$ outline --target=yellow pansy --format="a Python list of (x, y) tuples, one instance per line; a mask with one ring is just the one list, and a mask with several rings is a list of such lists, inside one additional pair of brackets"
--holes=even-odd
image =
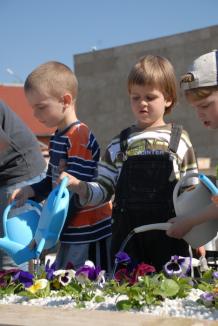
[(48, 284), (48, 280), (44, 279), (38, 279), (40, 280), (36, 280), (33, 285), (26, 289), (28, 291), (32, 293), (33, 294), (37, 293), (40, 290), (42, 290), (46, 288)]

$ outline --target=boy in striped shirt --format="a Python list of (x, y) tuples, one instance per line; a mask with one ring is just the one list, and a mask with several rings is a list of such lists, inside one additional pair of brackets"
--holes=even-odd
[[(100, 158), (100, 151), (98, 143), (93, 134), (86, 125), (78, 120), (76, 112), (76, 102), (78, 87), (77, 79), (71, 69), (62, 63), (51, 61), (41, 65), (31, 72), (27, 78), (24, 85), (25, 94), (36, 118), (47, 127), (56, 129), (55, 133), (51, 136), (49, 148), (49, 153), (50, 157), (47, 171), (46, 178), (39, 183), (17, 190), (13, 193), (12, 198), (17, 200), (17, 205), (20, 205), (30, 197), (34, 197), (40, 201), (45, 199), (56, 184), (59, 174), (64, 171), (70, 175), (86, 182), (91, 182), (97, 175), (97, 165)], [(110, 269), (109, 262), (109, 251), (111, 232), (111, 207), (109, 201), (90, 207), (86, 207), (75, 209), (74, 196), (73, 196), (70, 203), (70, 207), (67, 218), (68, 224), (64, 229), (61, 236), (61, 243), (56, 260), (57, 268), (65, 268), (68, 262), (72, 262), (76, 270), (84, 264), (87, 259), (93, 259), (94, 263), (104, 268)], [(93, 249), (90, 257), (90, 248)]]

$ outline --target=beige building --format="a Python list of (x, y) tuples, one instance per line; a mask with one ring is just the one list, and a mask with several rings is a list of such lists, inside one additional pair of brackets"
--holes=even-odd
[[(127, 76), (132, 65), (136, 62), (138, 58), (146, 54), (152, 54), (165, 56), (173, 63), (178, 77), (187, 71), (187, 68), (194, 58), (208, 51), (218, 48), (218, 25), (206, 28), (160, 38), (112, 48), (108, 49), (79, 54), (74, 57), (75, 67), (75, 71), (79, 81), (78, 114), (81, 120), (85, 122), (91, 127), (98, 139), (103, 150), (110, 141), (112, 137), (119, 133), (121, 129), (127, 127), (134, 121), (130, 109), (126, 84)], [(198, 157), (211, 157), (213, 166), (218, 162), (218, 130), (214, 131), (208, 130), (202, 126), (195, 116), (195, 112), (187, 104), (181, 97), (179, 102), (173, 113), (166, 119), (169, 121), (174, 121), (182, 124), (189, 134)]]

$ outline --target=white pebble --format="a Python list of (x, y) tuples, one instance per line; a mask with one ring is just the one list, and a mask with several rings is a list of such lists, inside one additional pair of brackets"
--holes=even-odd
[[(203, 320), (218, 320), (218, 310), (214, 308), (209, 309), (203, 306), (204, 305), (199, 305), (196, 301), (199, 297), (202, 291), (198, 289), (192, 289), (188, 296), (182, 299), (180, 298), (172, 300), (168, 299), (165, 299), (160, 306), (151, 306), (149, 307), (145, 306), (140, 312), (132, 311), (132, 313), (147, 314), (166, 317), (166, 316), (195, 318)], [(17, 295), (12, 295), (6, 296), (0, 299), (0, 304), (17, 304), (39, 306), (55, 307), (59, 307), (63, 309), (67, 309), (74, 308), (76, 305), (75, 301), (69, 296), (61, 297), (55, 296), (55, 292), (53, 292), (51, 297), (42, 298), (36, 299), (30, 299), (26, 297), (21, 297)], [(86, 302), (86, 309), (91, 310), (105, 310), (116, 311), (116, 302), (117, 298), (116, 296), (112, 297), (105, 296), (105, 302), (97, 303), (93, 301)]]

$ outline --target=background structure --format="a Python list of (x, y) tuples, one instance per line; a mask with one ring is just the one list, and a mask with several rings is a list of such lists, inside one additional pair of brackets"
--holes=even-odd
[[(103, 150), (110, 141), (112, 137), (119, 133), (121, 129), (130, 125), (133, 121), (132, 113), (130, 108), (127, 90), (127, 77), (131, 67), (140, 57), (146, 54), (152, 54), (164, 56), (170, 60), (174, 66), (178, 78), (187, 71), (187, 69), (194, 58), (212, 50), (218, 48), (218, 25), (210, 27), (147, 41), (125, 45), (104, 50), (94, 51), (74, 56), (75, 72), (79, 81), (78, 112), (80, 119), (89, 125), (96, 135)], [(189, 134), (198, 157), (211, 157), (212, 164), (216, 164), (218, 160), (218, 148), (217, 144), (218, 134), (218, 130), (208, 130), (197, 120), (194, 110), (190, 108), (183, 98), (181, 97), (178, 104), (171, 115), (167, 117), (167, 121), (174, 121), (182, 124)]]

